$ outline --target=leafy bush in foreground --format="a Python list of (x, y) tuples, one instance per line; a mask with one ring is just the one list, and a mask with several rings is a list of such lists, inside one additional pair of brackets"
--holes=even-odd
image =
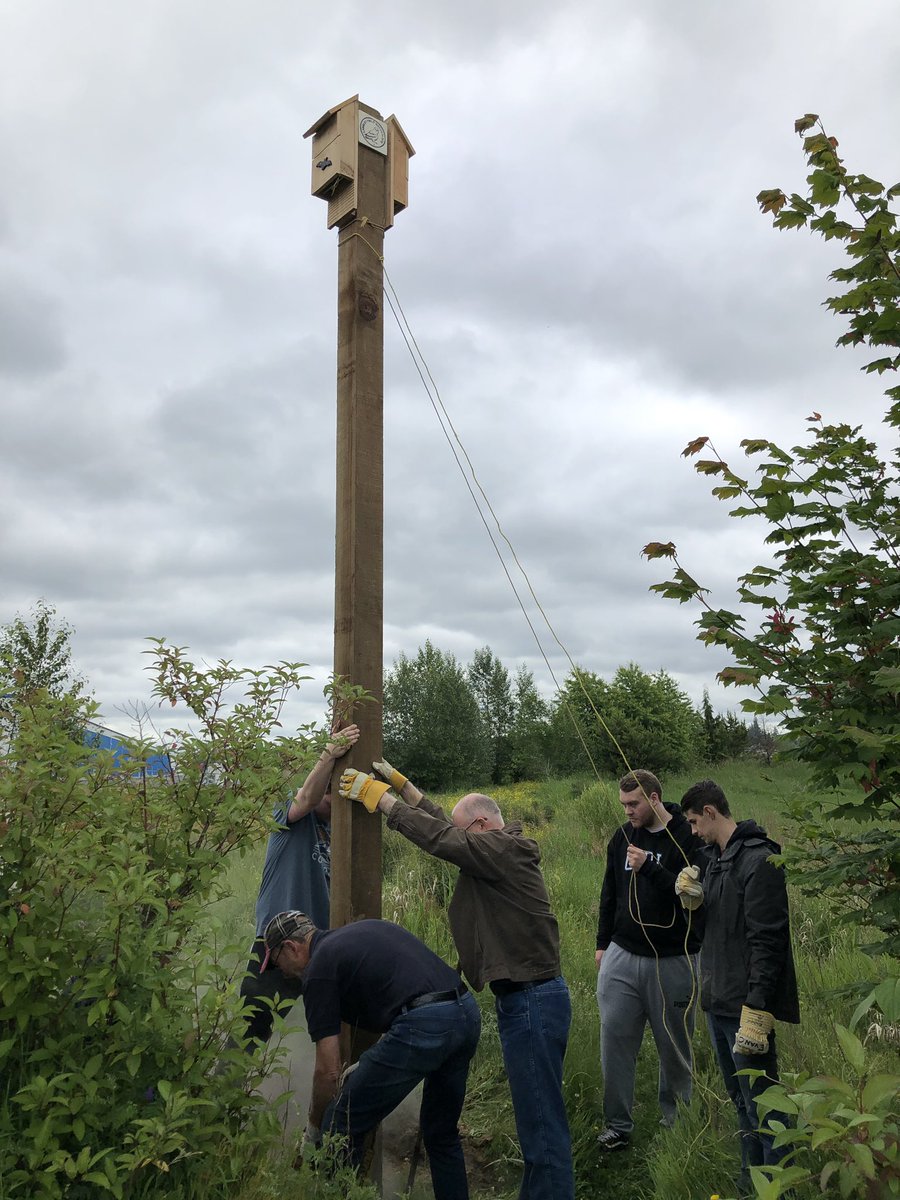
[[(299, 663), (248, 673), (221, 662), (209, 672), (198, 672), (179, 650), (155, 643), (156, 697), (187, 703), (197, 721), (197, 732), (163, 735), (170, 770), (154, 777), (145, 767), (160, 745), (133, 743), (128, 762), (86, 749), (71, 731), (94, 713), (91, 704), (37, 690), (16, 699), (15, 736), (0, 765), (0, 1193), (4, 1200), (51, 1200), (103, 1195), (125, 1198), (202, 1190), (203, 1195), (232, 1195), (275, 1133), (273, 1115), (251, 1093), (272, 1060), (251, 1061), (240, 1051), (222, 1049), (235, 1025), (234, 990), (204, 912), (220, 891), (222, 869), (232, 851), (245, 849), (250, 831), (264, 829), (272, 796), (309, 763), (312, 750), (307, 737), (269, 739), (287, 694), (300, 683)], [(226, 694), (237, 685), (245, 694), (231, 707)]]

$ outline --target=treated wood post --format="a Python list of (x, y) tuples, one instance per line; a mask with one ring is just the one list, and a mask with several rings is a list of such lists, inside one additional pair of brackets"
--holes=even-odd
[[(347, 764), (368, 772), (382, 750), (383, 604), (383, 270), (380, 256), (383, 250), (386, 158), (363, 146), (359, 149), (358, 216), (341, 230), (339, 237), (337, 405), (337, 486), (334, 672), (367, 689), (378, 703), (365, 704), (357, 714), (362, 734)], [(381, 917), (381, 817), (371, 815), (359, 804), (335, 800), (332, 810), (331, 921), (334, 928), (359, 917)]]
[[(303, 136), (312, 136), (312, 193), (328, 201), (328, 227), (339, 229), (338, 304), (335, 627), (334, 672), (367, 690), (376, 699), (352, 715), (360, 725), (362, 735), (350, 754), (339, 760), (332, 783), (331, 854), (331, 928), (340, 927), (356, 919), (381, 917), (381, 817), (336, 796), (339, 772), (348, 765), (369, 772), (373, 761), (382, 755), (383, 632), (383, 234), (407, 203), (408, 159), (414, 152), (395, 117), (384, 119), (355, 96), (330, 110)], [(354, 1062), (374, 1039), (373, 1035), (343, 1027), (343, 1057)], [(381, 1186), (380, 1135), (375, 1131), (368, 1173)]]
[[(364, 705), (355, 715), (361, 728), (361, 739), (336, 770), (349, 766), (366, 771), (382, 753), (383, 609), (383, 234), (407, 203), (408, 159), (414, 152), (395, 117), (385, 119), (355, 96), (325, 113), (304, 136), (312, 136), (312, 193), (328, 201), (328, 226), (339, 229), (337, 408), (337, 493), (334, 672), (371, 693), (377, 702)], [(335, 799), (332, 810), (331, 921), (333, 929), (359, 918), (381, 916), (381, 820), (356, 804)]]

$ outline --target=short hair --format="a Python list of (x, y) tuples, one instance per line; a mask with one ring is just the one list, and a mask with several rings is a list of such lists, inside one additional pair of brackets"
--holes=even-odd
[(730, 816), (730, 808), (723, 789), (711, 779), (706, 779), (698, 782), (691, 786), (683, 796), (681, 800), (681, 805), (683, 812), (701, 813), (705, 805), (715, 808), (718, 813), (724, 816)]
[(502, 820), (501, 810), (494, 800), (483, 794), (470, 794), (467, 798), (468, 802), (466, 806), (467, 814), (474, 820), (480, 817)]
[(619, 792), (630, 793), (640, 788), (647, 798), (654, 792), (662, 799), (663, 795), (662, 785), (656, 776), (648, 770), (637, 769), (626, 774), (619, 782)]

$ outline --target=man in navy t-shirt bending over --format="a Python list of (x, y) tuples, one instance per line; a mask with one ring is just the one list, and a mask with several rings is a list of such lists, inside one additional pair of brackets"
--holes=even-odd
[[(352, 1164), (362, 1163), (367, 1135), (424, 1079), (420, 1123), (431, 1172), (435, 1200), (468, 1200), (468, 1186), (458, 1127), (470, 1062), (477, 1046), (481, 1022), (479, 1008), (456, 972), (407, 930), (384, 920), (365, 920), (324, 932), (303, 912), (291, 911), (275, 915), (265, 930), (266, 955), (260, 971), (274, 964), (288, 979), (301, 979), (309, 1035), (317, 1048), (307, 1129), (304, 1141), (318, 1142), (321, 1130), (348, 1136)], [(342, 1022), (383, 1036), (361, 1056), (356, 1067), (341, 1080), (340, 1030)]]

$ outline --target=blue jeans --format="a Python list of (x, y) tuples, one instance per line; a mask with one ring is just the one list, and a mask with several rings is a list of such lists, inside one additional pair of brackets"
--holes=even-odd
[(568, 989), (562, 976), (546, 982), (526, 985), (522, 990), (499, 996), (495, 1000), (500, 1040), (513, 1103), (517, 1132), (524, 1162), (524, 1171), (518, 1200), (573, 1200), (574, 1188), (570, 1135), (562, 1092), (563, 1063), (571, 1018), (571, 1007)]
[(479, 1008), (470, 993), (459, 998), (415, 1008), (397, 1017), (383, 1037), (360, 1057), (359, 1064), (325, 1112), (322, 1129), (349, 1137), (351, 1161), (357, 1166), (363, 1159), (366, 1136), (424, 1079), (420, 1119), (424, 1145), (428, 1155), (435, 1200), (467, 1200), (469, 1194), (458, 1123), (464, 1099), (469, 1066), (479, 1040), (481, 1021)]
[[(738, 1017), (726, 1017), (706, 1012), (710, 1036), (729, 1096), (737, 1111), (741, 1149), (741, 1177), (744, 1188), (750, 1184), (749, 1168), (753, 1166), (773, 1165), (780, 1162), (787, 1148), (773, 1147), (774, 1133), (767, 1125), (760, 1126), (755, 1100), (767, 1087), (779, 1080), (774, 1030), (769, 1036), (769, 1049), (765, 1055), (748, 1055), (736, 1053), (732, 1049), (740, 1023)], [(745, 1069), (765, 1070), (765, 1076), (754, 1078), (734, 1074)], [(785, 1120), (783, 1114), (779, 1114), (779, 1120)]]

